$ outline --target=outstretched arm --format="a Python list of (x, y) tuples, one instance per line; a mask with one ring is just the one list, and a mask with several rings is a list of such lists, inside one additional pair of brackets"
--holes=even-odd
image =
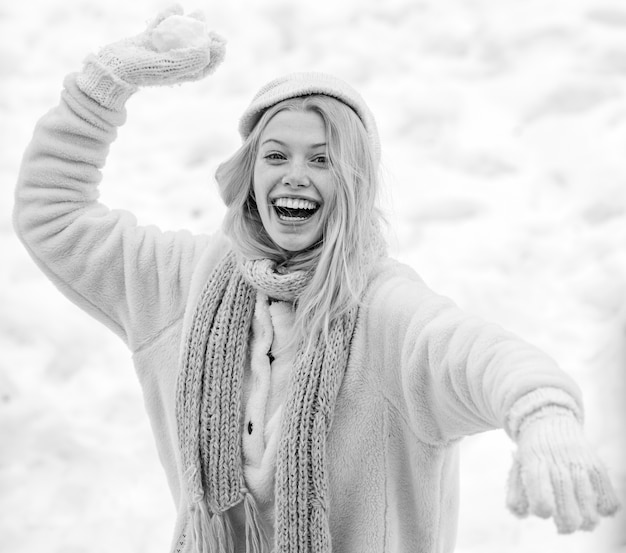
[(370, 312), (380, 317), (370, 338), (371, 342), (379, 344), (377, 351), (386, 352), (384, 371), (399, 367), (399, 382), (392, 400), (395, 405), (405, 404), (408, 421), (418, 439), (430, 444), (443, 444), (485, 430), (504, 428), (518, 446), (509, 484), (508, 506), (518, 516), (530, 514), (553, 518), (559, 531), (564, 533), (593, 528), (601, 517), (615, 514), (619, 504), (605, 468), (585, 440), (582, 428), (583, 409), (580, 391), (576, 383), (543, 352), (496, 325), (466, 314), (449, 300), (433, 293), (413, 272), (396, 266), (396, 278), (388, 278), (373, 301)]
[[(67, 76), (60, 103), (39, 121), (23, 159), (17, 187), (14, 220), (16, 231), (33, 258), (46, 274), (69, 298), (116, 332), (134, 349), (157, 333), (180, 314), (186, 296), (191, 271), (208, 242), (206, 237), (194, 236), (186, 232), (163, 233), (155, 227), (139, 227), (129, 212), (109, 209), (98, 201), (98, 189), (109, 148), (126, 117), (124, 102), (143, 85), (159, 85), (198, 79), (211, 72), (223, 57), (223, 42), (208, 34), (198, 45), (159, 52), (152, 43), (160, 24), (180, 10), (163, 12), (141, 35), (106, 47), (96, 56), (89, 56), (81, 73)], [(198, 18), (184, 18), (198, 23)]]

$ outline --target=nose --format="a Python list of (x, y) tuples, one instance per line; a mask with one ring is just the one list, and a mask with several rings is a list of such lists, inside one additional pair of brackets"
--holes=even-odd
[(295, 161), (289, 165), (287, 170), (282, 179), (283, 184), (293, 187), (308, 187), (311, 183), (310, 178), (305, 163)]

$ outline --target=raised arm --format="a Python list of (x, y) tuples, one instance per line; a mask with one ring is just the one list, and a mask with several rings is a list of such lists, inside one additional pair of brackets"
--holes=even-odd
[[(199, 79), (213, 70), (223, 57), (223, 42), (209, 33), (190, 47), (175, 43), (176, 48), (159, 52), (152, 39), (161, 36), (161, 48), (172, 44), (158, 27), (172, 15), (180, 15), (180, 10), (168, 10), (155, 19), (146, 31), (135, 37), (107, 46), (96, 56), (89, 56), (82, 71), (66, 78), (59, 105), (46, 114), (37, 124), (32, 140), (24, 155), (18, 181), (14, 214), (15, 229), (33, 258), (46, 274), (70, 299), (111, 328), (134, 350), (180, 316), (193, 267), (209, 242), (207, 237), (181, 232), (162, 233), (155, 227), (139, 227), (129, 212), (109, 209), (98, 201), (99, 193), (97, 188), (110, 146), (126, 117), (124, 102), (143, 85), (160, 85)], [(201, 23), (200, 19), (187, 17), (193, 22)]]

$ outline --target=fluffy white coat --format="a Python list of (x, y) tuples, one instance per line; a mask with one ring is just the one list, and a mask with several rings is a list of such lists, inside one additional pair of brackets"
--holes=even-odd
[[(502, 329), (463, 312), (449, 300), (431, 291), (411, 268), (385, 258), (372, 277), (358, 321), (327, 444), (331, 531), (334, 551), (341, 553), (449, 553), (454, 549), (458, 500), (458, 441), (464, 436), (496, 428), (515, 429), (522, 419), (544, 405), (561, 404), (581, 415), (580, 389), (546, 355)], [(163, 467), (178, 511), (171, 551), (190, 551), (191, 545), (176, 429), (175, 394), (181, 347), (199, 293), (216, 263), (231, 247), (225, 236), (194, 236), (187, 232), (162, 232), (154, 227), (138, 227), (131, 213), (111, 210), (98, 202), (98, 187), (109, 146), (126, 112), (103, 108), (76, 88), (76, 76), (67, 77), (61, 103), (41, 119), (24, 157), (16, 196), (15, 227), (36, 263), (66, 296), (118, 334), (131, 350)], [(234, 509), (234, 527), (241, 531), (241, 509)], [(240, 540), (236, 551), (243, 551), (246, 545)]]

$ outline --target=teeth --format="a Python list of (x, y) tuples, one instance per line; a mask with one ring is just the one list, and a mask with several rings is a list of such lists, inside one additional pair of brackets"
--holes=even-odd
[(274, 201), (274, 205), (278, 207), (282, 207), (290, 209), (298, 209), (313, 210), (317, 209), (318, 205), (314, 202), (305, 199), (285, 198), (279, 198)]

